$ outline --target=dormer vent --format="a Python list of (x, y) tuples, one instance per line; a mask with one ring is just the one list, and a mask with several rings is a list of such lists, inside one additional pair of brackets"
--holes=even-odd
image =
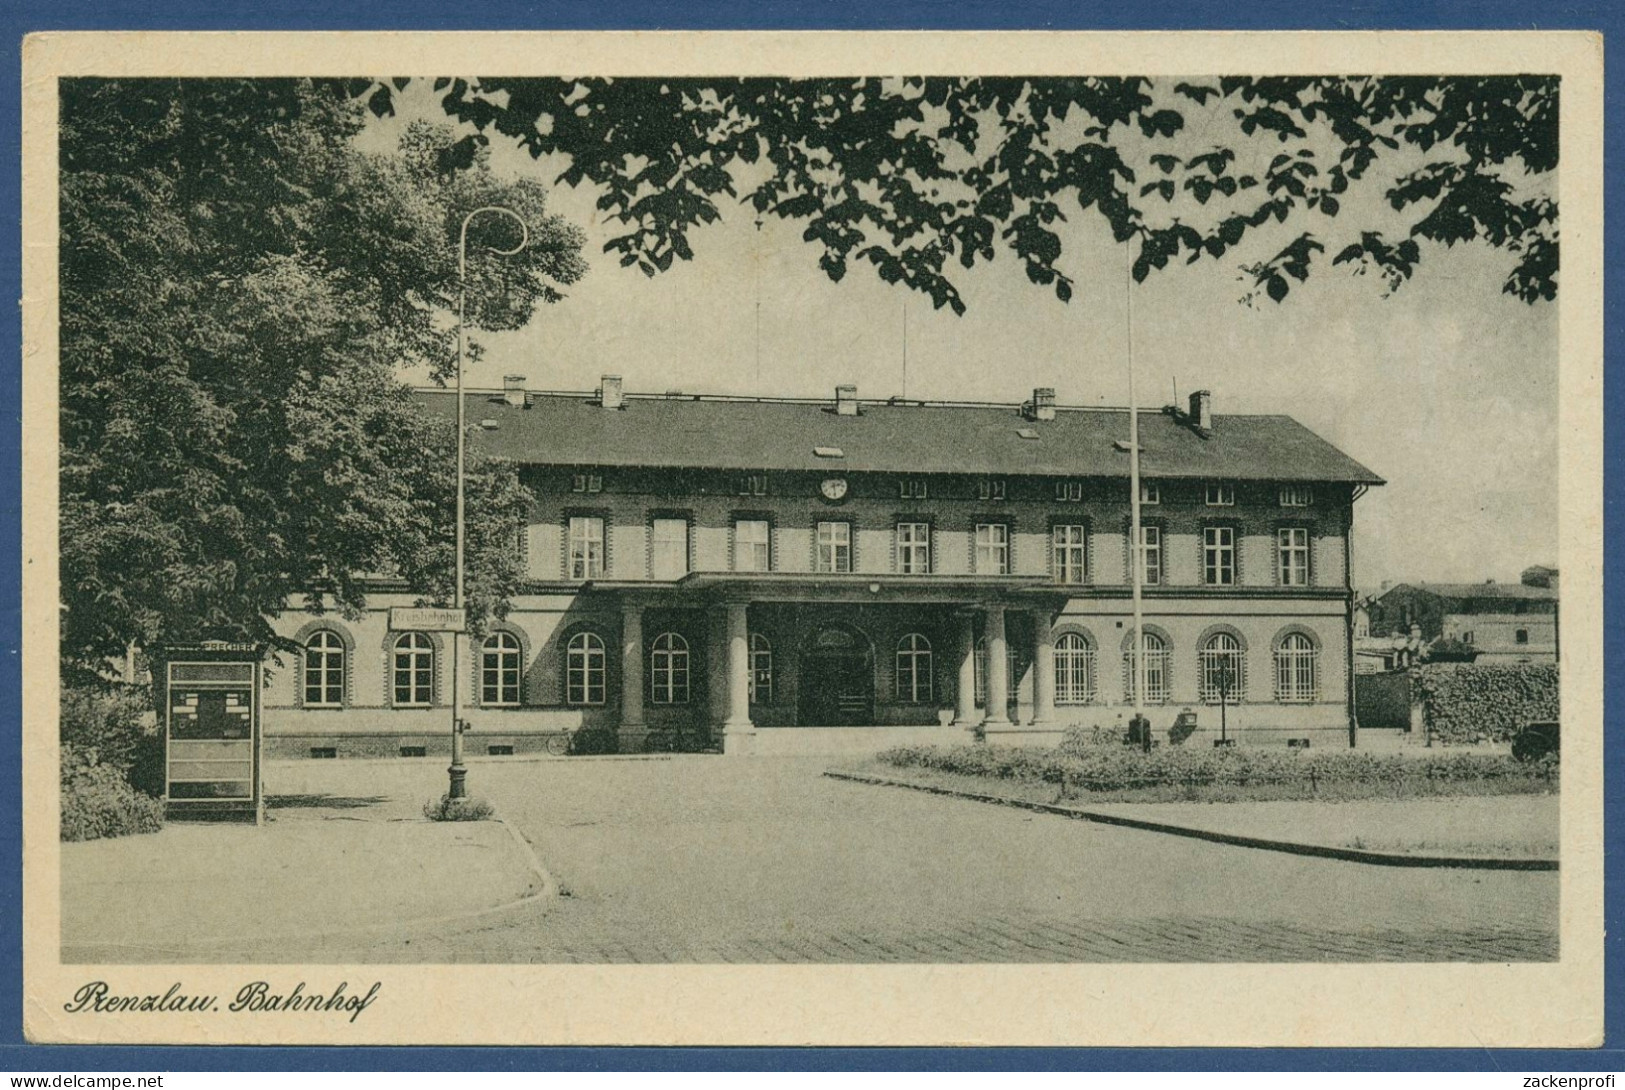
[(857, 389), (856, 385), (845, 384), (836, 386), (835, 395), (836, 414), (844, 416), (857, 416), (859, 411)]
[(607, 410), (619, 410), (624, 408), (624, 398), (622, 376), (606, 374), (601, 377), (601, 383), (599, 389), (599, 398), (601, 407)]

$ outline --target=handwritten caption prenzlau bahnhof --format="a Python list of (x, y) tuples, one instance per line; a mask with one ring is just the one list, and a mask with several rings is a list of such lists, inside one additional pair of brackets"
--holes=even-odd
[(381, 982), (373, 982), (366, 992), (352, 991), (348, 981), (342, 981), (328, 991), (310, 988), (300, 980), (289, 991), (275, 990), (268, 981), (253, 981), (242, 986), (230, 1001), (222, 1004), (219, 995), (185, 993), (181, 983), (175, 981), (163, 994), (122, 995), (114, 993), (105, 981), (92, 981), (81, 986), (64, 1006), (66, 1013), (204, 1013), (219, 1012), (259, 1014), (283, 1012), (349, 1015), (348, 1021), (352, 1023), (375, 1002), (381, 992)]

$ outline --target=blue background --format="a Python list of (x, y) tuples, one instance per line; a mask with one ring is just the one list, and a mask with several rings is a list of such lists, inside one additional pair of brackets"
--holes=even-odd
[[(1318, 29), (1589, 29), (1611, 34), (1625, 28), (1625, 10), (1604, 2), (1554, 3), (1532, 0), (1352, 0), (1342, 3), (1272, 0), (1212, 5), (1196, 0), (1117, 0), (1111, 4), (1044, 0), (824, 0), (692, 0), (674, 5), (651, 0), (461, 3), (395, 0), (386, 4), (303, 0), (278, 4), (255, 0), (105, 0), (93, 3), (14, 0), (0, 12), (0, 99), (5, 105), (0, 193), (8, 213), (0, 222), (6, 257), (0, 264), (0, 299), (19, 299), (20, 44), (23, 34), (38, 30), (791, 29)], [(843, 1049), (229, 1048), (97, 1048), (28, 1046), (21, 1040), (20, 619), (20, 584), (0, 577), (0, 718), (6, 743), (0, 764), (0, 882), (0, 1071), (47, 1074), (94, 1070), (561, 1069), (787, 1069), (1418, 1070), (1621, 1071), (1621, 975), (1616, 952), (1625, 936), (1616, 863), (1625, 797), (1611, 791), (1607, 804), (1608, 1041), (1603, 1051), (1182, 1049)], [(6, 464), (0, 478), (1, 555), (12, 573), (20, 573), (19, 413), (12, 409), (0, 447)], [(1617, 180), (1610, 170), (1606, 185), (1606, 332), (1608, 357), (1621, 345), (1614, 277), (1622, 250), (1619, 226), (1625, 219)], [(1604, 385), (1607, 407), (1605, 503), (1609, 539), (1619, 527), (1620, 479), (1614, 471), (1620, 431), (1611, 418), (1625, 410), (1621, 377), (1609, 374)], [(0, 307), (0, 404), (20, 406), (20, 320), (15, 306)], [(1620, 643), (1619, 561), (1605, 552), (1607, 661)], [(1607, 78), (1607, 145), (1611, 152), (1620, 137), (1621, 67), (1610, 65)], [(1617, 769), (1625, 746), (1613, 730), (1605, 738), (1607, 768)], [(1613, 708), (1624, 696), (1620, 671), (1610, 671), (1605, 702)], [(1176, 1018), (1200, 1017), (1185, 1009)]]

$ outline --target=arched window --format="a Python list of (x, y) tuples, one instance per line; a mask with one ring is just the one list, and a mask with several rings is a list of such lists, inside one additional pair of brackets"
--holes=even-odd
[(689, 700), (689, 652), (687, 642), (677, 633), (668, 632), (658, 635), (652, 644), (650, 679), (652, 702), (656, 704), (686, 704)]
[(337, 634), (329, 630), (320, 630), (306, 642), (304, 654), (304, 705), (308, 707), (340, 707), (344, 704), (345, 644)]
[(518, 638), (510, 632), (498, 632), (487, 637), (482, 645), (480, 703), (489, 706), (517, 706), (520, 702), (521, 664), (522, 654)]
[(773, 668), (772, 649), (769, 640), (762, 633), (752, 633), (750, 637), (750, 704), (771, 704), (773, 697)]
[(430, 637), (423, 633), (411, 632), (399, 637), (394, 641), (392, 659), (392, 682), (393, 702), (396, 707), (426, 707), (432, 704), (433, 696), (434, 662), (434, 647)]
[(1289, 633), (1280, 642), (1276, 651), (1276, 697), (1281, 702), (1311, 702), (1316, 699), (1318, 684), (1318, 651), (1311, 639), (1302, 633)]
[[(973, 661), (974, 671), (974, 703), (980, 707), (985, 707), (987, 686), (987, 643), (985, 635), (976, 641), (976, 651)], [(1006, 641), (1006, 675), (1008, 704), (1013, 705), (1017, 702), (1021, 671), (1021, 664), (1018, 650), (1012, 642)]]
[(1094, 698), (1094, 653), (1085, 638), (1077, 633), (1063, 633), (1054, 641), (1054, 700), (1057, 705), (1081, 705), (1090, 703)]
[(1200, 699), (1206, 703), (1238, 703), (1244, 698), (1245, 684), (1244, 656), (1241, 644), (1235, 635), (1222, 631), (1212, 635), (1203, 645), (1200, 651)]
[[(1163, 637), (1152, 631), (1142, 631), (1142, 643), (1145, 653), (1144, 673), (1145, 677), (1145, 703), (1164, 703), (1168, 700), (1169, 690), (1168, 647)], [(1125, 695), (1132, 702), (1136, 680), (1133, 650), (1126, 650), (1123, 657), (1125, 674)]]
[(898, 702), (909, 703), (924, 703), (932, 700), (933, 686), (932, 653), (930, 644), (926, 637), (918, 633), (909, 633), (899, 641), (896, 654), (896, 690)]
[(582, 631), (571, 637), (566, 646), (566, 703), (575, 706), (603, 705), (606, 700), (606, 660), (604, 643), (598, 635), (589, 631)]

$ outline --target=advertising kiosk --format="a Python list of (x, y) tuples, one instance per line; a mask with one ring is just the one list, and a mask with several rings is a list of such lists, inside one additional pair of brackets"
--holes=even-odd
[(172, 820), (203, 819), (263, 822), (264, 808), (261, 772), (262, 743), (260, 701), (263, 648), (250, 644), (209, 642), (165, 649), (163, 701), (165, 792), (166, 816)]

